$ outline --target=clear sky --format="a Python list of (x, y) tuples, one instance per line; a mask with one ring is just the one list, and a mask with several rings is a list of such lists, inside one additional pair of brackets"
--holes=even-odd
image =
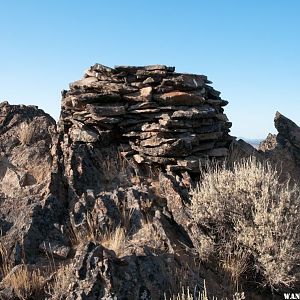
[(249, 138), (264, 138), (268, 132), (276, 132), (273, 126), (273, 119), (277, 109), (300, 125), (300, 97), (298, 92), (300, 81), (300, 1), (254, 0), (177, 0), (153, 0), (149, 1), (137, 0), (88, 0), (34, 0), (0, 0), (0, 100), (6, 100), (14, 104), (33, 104), (39, 106), (58, 120), (60, 108), (60, 90), (68, 88), (68, 83), (81, 78), (85, 69), (96, 62), (111, 66), (123, 64), (135, 65), (156, 64), (175, 65), (177, 71), (205, 74), (213, 81), (214, 88), (221, 91), (224, 99), (229, 100), (229, 104), (225, 109), (229, 118), (233, 123), (232, 134)]

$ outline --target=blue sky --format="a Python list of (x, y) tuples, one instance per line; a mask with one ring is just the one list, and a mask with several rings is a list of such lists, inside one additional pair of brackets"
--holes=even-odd
[(251, 138), (264, 138), (268, 132), (276, 132), (273, 125), (273, 119), (277, 109), (300, 125), (300, 97), (298, 92), (300, 81), (300, 1), (238, 0), (192, 0), (188, 1), (154, 0), (150, 1), (134, 0), (129, 1), (119, 0), (102, 1), (98, 0), (50, 0), (46, 1), (22, 0), (0, 1), (0, 101), (6, 100), (14, 104), (35, 104), (58, 119), (60, 108), (60, 90), (68, 88), (68, 83), (81, 78), (85, 69), (96, 62), (111, 66), (122, 64), (142, 65), (159, 63), (175, 66), (177, 71), (205, 74), (213, 81), (213, 85), (229, 103), (225, 109), (229, 119), (233, 122), (232, 135)]

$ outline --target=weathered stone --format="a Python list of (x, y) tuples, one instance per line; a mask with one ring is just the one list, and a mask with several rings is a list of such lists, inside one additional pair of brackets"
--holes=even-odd
[(92, 105), (88, 104), (86, 107), (88, 113), (94, 114), (98, 116), (120, 116), (126, 114), (126, 107), (124, 106), (106, 106)]
[(172, 142), (167, 139), (153, 139), (153, 145), (155, 145), (155, 142), (159, 145), (151, 147), (152, 138), (147, 145), (147, 140), (141, 141), (140, 145), (132, 144), (132, 148), (137, 151), (152, 156), (169, 156), (174, 157), (187, 156), (191, 154), (193, 150), (193, 147), (197, 146), (203, 141), (215, 140), (223, 136), (223, 132), (215, 132), (217, 133), (197, 134), (187, 134), (179, 138)]
[(76, 100), (79, 102), (92, 103), (96, 103), (109, 102), (107, 103), (113, 102), (117, 102), (121, 100), (121, 95), (116, 93), (104, 92), (100, 92), (102, 93), (88, 93), (77, 95), (76, 96)]
[(199, 159), (195, 158), (194, 159), (190, 158), (188, 159), (182, 160), (178, 160), (177, 163), (178, 166), (181, 166), (191, 170), (195, 170), (198, 169), (199, 171)]
[(168, 115), (163, 115), (163, 117), (159, 120), (159, 124), (162, 126), (168, 127), (171, 128), (198, 128), (204, 125), (209, 125), (213, 124), (212, 120), (208, 117), (212, 117), (207, 115), (208, 119), (173, 119)]
[(86, 128), (74, 128), (72, 127), (69, 132), (71, 139), (75, 142), (81, 142), (92, 143), (97, 141), (98, 139), (98, 134)]
[(146, 114), (152, 113), (156, 113), (160, 112), (160, 108), (147, 108), (149, 109), (144, 109), (132, 110), (131, 109), (130, 114), (140, 114), (144, 116), (149, 116)]
[(100, 73), (106, 74), (110, 74), (114, 73), (114, 69), (111, 68), (98, 63), (97, 63), (89, 68), (92, 69), (90, 70), (96, 71)]
[(144, 155), (143, 158), (144, 158), (144, 162), (152, 163), (156, 163), (161, 165), (163, 166), (171, 163), (175, 163), (176, 162), (176, 158), (170, 157), (164, 157), (150, 156)]
[(157, 95), (158, 94), (159, 94), (171, 92), (175, 90), (175, 87), (170, 85), (171, 86), (166, 86), (158, 85), (160, 86), (156, 86), (154, 89)]
[(194, 147), (193, 148), (193, 149), (191, 153), (199, 152), (199, 151), (203, 152), (204, 150), (208, 150), (213, 149), (215, 145), (215, 141), (211, 142), (203, 142), (198, 145)]
[(214, 106), (226, 106), (228, 103), (228, 101), (220, 99), (221, 100), (217, 99), (208, 99), (207, 98), (206, 103), (210, 104)]
[(162, 81), (162, 86), (173, 86), (182, 91), (187, 91), (192, 90), (199, 89), (203, 87), (207, 81), (207, 77), (203, 75), (183, 74), (179, 74), (179, 75), (171, 77)]
[(123, 98), (129, 101), (143, 102), (147, 102), (151, 101), (152, 97), (152, 87), (145, 87), (141, 89), (138, 92), (129, 94), (123, 96)]
[(141, 130), (145, 132), (149, 131), (151, 132), (156, 131), (160, 131), (161, 126), (159, 124), (155, 123), (145, 123), (141, 128)]
[(224, 114), (216, 114), (216, 116), (215, 117), (219, 120), (226, 122), (228, 122), (229, 121), (226, 115)]
[(124, 72), (122, 73), (129, 74), (134, 74), (140, 69), (144, 67), (138, 66), (114, 66), (115, 71), (119, 73)]
[(189, 93), (177, 91), (167, 93), (154, 95), (154, 99), (159, 103), (162, 105), (198, 105), (202, 104), (206, 101), (203, 97), (199, 96)]
[(196, 119), (208, 117), (211, 117), (215, 115), (215, 108), (205, 107), (201, 109), (197, 108), (190, 108), (187, 110), (179, 110), (174, 112), (171, 116), (171, 118), (178, 119), (186, 118), (187, 119)]
[(208, 98), (211, 99), (220, 99), (220, 95), (221, 93), (213, 88), (213, 87), (206, 85), (205, 84), (206, 93)]
[(163, 78), (167, 76), (167, 71), (163, 70), (151, 70), (153, 71), (139, 69), (136, 73), (137, 79), (145, 80), (147, 77), (151, 77), (155, 78), (156, 81), (161, 81), (162, 79)]
[(226, 157), (228, 154), (228, 149), (226, 148), (216, 148), (203, 152), (209, 155), (211, 157)]
[(82, 79), (69, 84), (70, 89), (77, 89), (90, 87), (92, 83), (97, 82), (98, 80), (97, 78), (93, 77), (87, 77), (89, 78), (84, 78)]
[[(158, 82), (156, 81), (155, 81), (153, 77), (149, 77), (143, 81), (143, 84), (147, 85), (148, 84), (152, 84), (156, 82)], [(159, 79), (158, 81), (159, 82)]]
[(123, 128), (130, 131), (135, 129), (130, 128), (132, 127), (130, 126), (135, 126), (140, 125), (137, 129), (139, 130), (142, 125), (145, 121), (140, 119), (141, 118), (137, 118), (131, 117), (133, 118), (127, 118), (122, 120), (119, 124), (120, 128)]
[(138, 154), (134, 154), (136, 155), (133, 155), (134, 160), (138, 163), (140, 163), (144, 162), (144, 158), (140, 155)]
[(130, 82), (130, 85), (136, 88), (140, 89), (144, 87), (148, 86), (148, 84), (144, 84), (143, 82), (139, 81), (135, 82)]
[(269, 133), (266, 139), (259, 144), (258, 150), (259, 150), (264, 152), (272, 150), (276, 148), (277, 144), (276, 134), (273, 134)]
[(128, 111), (134, 110), (145, 109), (152, 108), (156, 108), (159, 106), (154, 102), (144, 102), (140, 103), (137, 103), (129, 106)]
[(108, 81), (95, 81), (97, 82), (92, 82), (89, 87), (91, 89), (94, 91), (99, 91), (103, 93), (103, 92), (112, 93), (116, 93), (122, 95), (133, 93), (138, 91), (138, 88), (134, 87), (133, 87), (130, 85), (122, 83), (116, 83)]
[(52, 241), (46, 240), (41, 243), (39, 247), (40, 250), (46, 252), (50, 257), (54, 257), (62, 259), (67, 259), (68, 256), (70, 252), (70, 247), (67, 246), (62, 244), (61, 243), (56, 241)]
[(113, 117), (98, 116), (97, 114), (89, 114), (85, 117), (89, 118), (93, 119), (92, 120), (100, 122), (104, 124), (116, 124), (122, 121), (122, 119), (121, 118)]
[(276, 112), (276, 115), (274, 120), (275, 126), (278, 131), (278, 135), (277, 139), (281, 139), (282, 138), (287, 140), (294, 146), (300, 149), (300, 129), (295, 123), (284, 116), (278, 112)]
[(167, 139), (156, 137), (152, 137), (141, 141), (140, 144), (141, 146), (146, 147), (157, 147), (163, 144), (168, 143), (172, 143), (176, 141), (176, 138), (171, 139)]
[(144, 69), (149, 71), (156, 70), (164, 70), (169, 72), (173, 72), (175, 71), (175, 67), (168, 67), (164, 65), (147, 65), (149, 66), (145, 66)]

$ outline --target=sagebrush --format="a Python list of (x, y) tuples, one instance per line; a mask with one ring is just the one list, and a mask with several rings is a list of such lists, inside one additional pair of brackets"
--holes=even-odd
[(229, 170), (225, 165), (213, 168), (206, 173), (197, 187), (191, 191), (191, 209), (196, 222), (208, 230), (214, 245), (213, 249), (219, 260), (225, 262), (224, 266), (233, 273), (233, 277), (241, 277), (244, 272), (255, 271), (263, 277), (263, 284), (273, 287), (282, 285), (291, 286), (296, 279), (293, 270), (299, 262), (299, 250), (297, 245), (299, 241), (299, 211), (300, 206), (299, 187), (288, 181), (282, 183), (276, 170), (268, 163), (261, 163), (254, 158), (250, 158), (234, 164)]

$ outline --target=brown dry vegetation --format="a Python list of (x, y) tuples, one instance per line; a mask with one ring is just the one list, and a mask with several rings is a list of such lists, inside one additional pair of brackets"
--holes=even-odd
[(35, 128), (34, 124), (25, 122), (23, 122), (22, 124), (21, 122), (19, 133), (19, 139), (22, 145), (30, 145), (30, 144), (35, 133), (36, 128)]
[(8, 254), (6, 249), (2, 244), (0, 241), (0, 277), (1, 279), (5, 277), (10, 271), (12, 267), (8, 257)]
[(33, 295), (37, 299), (43, 294), (45, 285), (46, 285), (46, 280), (39, 270), (31, 270), (25, 265), (21, 265), (16, 267), (5, 277), (2, 283), (4, 287), (13, 289), (15, 295), (20, 299), (30, 299)]
[[(259, 277), (259, 282), (274, 288), (282, 286), (291, 287), (297, 279), (294, 273), (294, 267), (299, 263), (298, 234), (299, 221), (297, 217), (300, 207), (300, 196), (299, 188), (288, 181), (281, 183), (279, 179), (279, 174), (267, 163), (263, 164), (252, 158), (234, 164), (231, 168), (219, 165), (211, 168), (204, 174), (198, 186), (190, 191), (191, 199), (191, 211), (195, 222), (205, 229), (206, 233), (198, 237), (199, 243), (196, 247), (199, 257), (203, 261), (210, 264), (212, 260), (218, 261), (218, 265), (229, 277), (234, 286), (234, 290), (241, 291), (244, 279), (251, 280)], [(11, 267), (7, 262), (7, 254), (4, 248), (0, 246), (0, 269), (4, 285), (9, 286), (20, 299), (27, 299), (33, 295), (41, 294), (45, 292), (55, 298), (62, 294), (72, 282), (74, 275), (74, 269), (72, 264), (52, 268), (48, 273), (48, 278), (52, 276), (51, 284), (46, 282), (46, 277), (38, 270), (30, 270), (25, 266), (18, 268), (15, 272), (11, 272)], [(99, 226), (92, 215), (87, 212), (84, 235), (72, 224), (69, 230), (71, 241), (74, 248), (89, 241), (100, 243), (106, 248), (113, 250), (118, 257), (122, 257), (130, 240), (134, 243), (134, 237), (130, 237), (129, 230), (131, 217), (133, 212), (124, 207), (122, 213), (122, 219), (120, 224), (105, 232), (99, 232)], [(208, 299), (206, 286), (201, 294), (195, 296), (192, 290), (188, 288), (188, 283), (184, 283), (181, 293), (175, 292), (171, 299)], [(158, 235), (152, 230), (156, 229), (149, 220), (144, 220), (141, 232), (146, 239), (151, 236), (154, 242)], [(244, 293), (240, 292), (233, 295), (230, 299), (244, 299)], [(179, 278), (184, 279), (185, 275), (181, 272)]]
[(257, 273), (263, 277), (263, 284), (273, 287), (286, 286), (290, 287), (296, 280), (293, 270), (299, 261), (299, 250), (297, 246), (299, 241), (299, 220), (298, 216), (300, 205), (299, 188), (288, 181), (280, 183), (278, 174), (269, 163), (262, 164), (253, 158), (234, 164), (230, 170), (224, 166), (216, 167), (205, 174), (197, 187), (191, 191), (192, 203), (191, 207), (195, 221), (209, 231), (214, 246), (211, 250), (218, 259), (225, 270), (230, 272), (234, 281), (238, 281), (246, 272)]

